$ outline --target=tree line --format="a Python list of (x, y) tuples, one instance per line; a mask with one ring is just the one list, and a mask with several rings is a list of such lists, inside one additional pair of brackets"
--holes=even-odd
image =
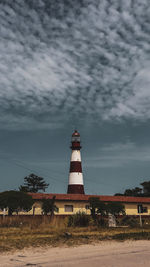
[(119, 202), (113, 202), (105, 203), (105, 202), (100, 200), (99, 197), (90, 197), (89, 200), (89, 206), (91, 213), (92, 218), (95, 220), (97, 217), (97, 215), (101, 215), (102, 216), (111, 214), (112, 215), (116, 216), (121, 215), (119, 214), (125, 215), (125, 208), (123, 204)]
[[(48, 188), (49, 184), (45, 182), (44, 178), (31, 173), (31, 174), (25, 177), (23, 185), (20, 186), (18, 190), (13, 190), (2, 192), (0, 194), (0, 210), (8, 209), (8, 215), (12, 215), (14, 211), (18, 214), (21, 211), (25, 211), (27, 212), (31, 210), (34, 203), (32, 196), (27, 193), (36, 193), (40, 191), (44, 191)], [(114, 202), (106, 203), (102, 201), (97, 197), (90, 197), (89, 200), (89, 208), (92, 216), (95, 221), (98, 215), (102, 215), (100, 216), (111, 214), (115, 216), (120, 214), (125, 215), (125, 209), (123, 204), (118, 202)], [(150, 197), (150, 181), (147, 181), (142, 183), (141, 182), (142, 188), (138, 187), (131, 189), (126, 189), (124, 193), (116, 193), (115, 195), (131, 196), (138, 197), (136, 196), (143, 197)], [(54, 212), (58, 212), (58, 208), (55, 204), (55, 196), (51, 199), (42, 199), (42, 208), (43, 214), (49, 214), (54, 215)]]
[[(32, 173), (24, 178), (24, 183), (20, 186), (18, 191), (13, 190), (7, 191), (0, 193), (0, 209), (2, 210), (7, 209), (8, 211), (8, 215), (10, 215), (11, 216), (14, 212), (18, 214), (21, 211), (26, 211), (26, 212), (30, 211), (34, 203), (34, 201), (32, 197), (29, 193), (36, 193), (40, 191), (45, 191), (49, 184), (45, 182), (44, 178), (36, 175)], [(124, 208), (122, 204), (120, 203), (112, 203), (106, 204), (103, 202), (98, 199), (100, 198), (89, 198), (89, 208), (91, 212), (93, 219), (96, 219), (97, 214), (98, 215), (105, 215), (109, 213), (116, 215), (120, 213), (124, 214)], [(55, 204), (55, 196), (51, 199), (42, 199), (42, 207), (43, 214), (49, 214), (52, 216), (55, 214), (53, 213), (58, 211), (58, 208)]]
[(131, 189), (127, 189), (123, 192), (125, 193), (117, 193), (114, 195), (119, 196), (126, 196), (141, 197), (150, 197), (150, 181), (146, 181), (140, 184), (143, 187), (136, 187)]
[[(27, 212), (31, 210), (34, 203), (34, 201), (32, 197), (29, 193), (36, 193), (40, 191), (45, 191), (49, 184), (45, 182), (44, 178), (31, 173), (31, 174), (25, 177), (23, 185), (20, 186), (18, 190), (13, 190), (2, 192), (0, 194), (0, 209), (2, 210), (7, 209), (8, 211), (8, 215), (11, 216), (15, 211), (18, 215), (18, 212), (22, 211), (26, 211)], [(56, 199), (52, 198), (54, 199), (49, 199), (47, 200), (43, 199), (42, 204), (42, 209), (45, 214), (49, 212), (54, 215), (54, 211), (57, 210), (57, 209), (54, 203)]]

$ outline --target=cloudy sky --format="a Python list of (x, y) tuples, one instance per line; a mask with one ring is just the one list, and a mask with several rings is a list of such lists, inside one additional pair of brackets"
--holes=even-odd
[(50, 185), (47, 192), (54, 192), (63, 193), (67, 190), (70, 153), (69, 145), (72, 131), (77, 128), (81, 134), (83, 148), (82, 153), (85, 189), (86, 193), (101, 194), (113, 194), (117, 192), (123, 192), (126, 188), (138, 186), (141, 181), (150, 180), (150, 66), (150, 5), (149, 0), (75, 0), (0, 0), (0, 169), (1, 183), (0, 190), (15, 189), (22, 183), (25, 176), (33, 172), (44, 177)]

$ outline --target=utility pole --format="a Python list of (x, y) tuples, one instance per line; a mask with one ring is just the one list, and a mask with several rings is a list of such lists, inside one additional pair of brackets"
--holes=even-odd
[(138, 210), (140, 221), (140, 227), (144, 226), (143, 225), (142, 222), (142, 218), (141, 214), (143, 213), (143, 207), (140, 203), (140, 205), (138, 205)]

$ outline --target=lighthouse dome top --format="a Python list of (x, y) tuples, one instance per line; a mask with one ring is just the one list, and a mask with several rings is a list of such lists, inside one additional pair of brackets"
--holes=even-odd
[(72, 137), (76, 137), (80, 136), (79, 132), (76, 130), (75, 130), (72, 135)]
[[(75, 130), (72, 135), (72, 139), (71, 142), (73, 143), (77, 143), (75, 142), (80, 143), (80, 135), (78, 131), (76, 130)], [(80, 147), (79, 143), (78, 146)]]

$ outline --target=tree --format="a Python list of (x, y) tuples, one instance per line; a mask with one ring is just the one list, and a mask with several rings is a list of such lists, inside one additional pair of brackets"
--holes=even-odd
[(31, 175), (25, 177), (24, 180), (24, 185), (20, 186), (19, 189), (20, 191), (25, 192), (29, 192), (36, 193), (41, 190), (45, 192), (45, 189), (50, 185), (45, 182), (43, 177), (40, 177), (32, 173), (33, 174), (29, 174)]
[(146, 181), (142, 183), (141, 184), (143, 188), (143, 195), (146, 196), (150, 196), (150, 181)]
[(120, 195), (126, 196), (141, 197), (150, 197), (150, 181), (146, 181), (140, 184), (143, 188), (137, 187), (136, 187), (132, 189), (126, 189), (123, 194), (117, 193), (116, 192), (115, 196), (120, 196), (118, 195), (122, 196)]
[(125, 215), (125, 208), (123, 204), (118, 202), (111, 202), (106, 205), (107, 214), (111, 214), (115, 216), (120, 215), (120, 214)]
[(16, 191), (10, 190), (12, 191), (7, 191), (0, 193), (0, 209), (8, 209), (8, 215), (12, 215), (14, 211), (18, 213), (20, 211), (27, 211), (31, 210), (32, 206), (34, 202), (31, 196), (26, 193), (18, 191)]
[(89, 200), (90, 207), (91, 213), (91, 217), (92, 215), (93, 219), (95, 219), (97, 214), (104, 215), (106, 210), (106, 206), (104, 202), (103, 201), (99, 201), (101, 200), (97, 197), (90, 197)]
[(54, 212), (58, 212), (58, 208), (55, 204), (55, 200), (56, 196), (52, 196), (54, 197), (51, 199), (43, 199), (42, 202), (43, 202), (42, 205), (42, 209), (45, 215), (47, 215), (49, 212), (52, 218), (54, 216)]
[(142, 189), (138, 187), (136, 187), (132, 189), (126, 189), (124, 193), (125, 196), (133, 196), (137, 197), (142, 195)]

